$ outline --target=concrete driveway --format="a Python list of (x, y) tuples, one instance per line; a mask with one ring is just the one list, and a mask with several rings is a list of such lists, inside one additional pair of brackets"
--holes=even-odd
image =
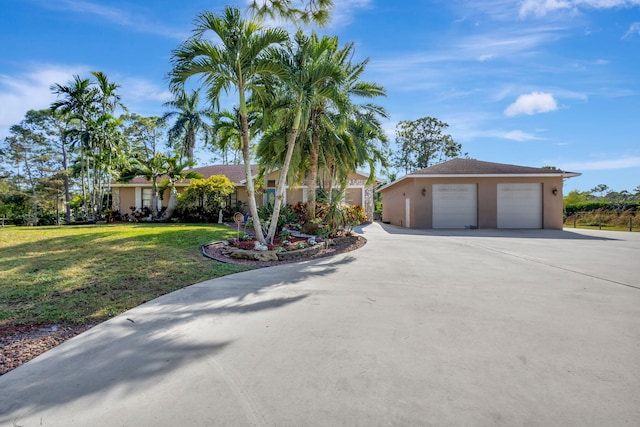
[(0, 378), (0, 426), (370, 426), (374, 425), (469, 426), (640, 426), (640, 233), (577, 231), (414, 231), (372, 223), (360, 230), (369, 241), (363, 249), (337, 257), (252, 271), (204, 282), (154, 300), (94, 328)]

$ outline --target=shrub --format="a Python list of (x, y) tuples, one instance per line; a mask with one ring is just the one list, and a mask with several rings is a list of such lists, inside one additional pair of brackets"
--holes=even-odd
[(359, 205), (351, 205), (345, 209), (346, 225), (349, 231), (351, 231), (353, 227), (358, 225), (362, 223), (367, 219), (365, 211), (363, 207)]
[(192, 179), (189, 185), (182, 194), (178, 196), (176, 211), (176, 216), (182, 220), (189, 222), (193, 221), (202, 222), (217, 222), (220, 209), (226, 205), (227, 197), (235, 190), (235, 186), (225, 175), (214, 175), (207, 179)]
[[(290, 204), (286, 204), (281, 207), (279, 214), (277, 227), (278, 229), (282, 228), (285, 224), (291, 224), (299, 222), (299, 215), (293, 208)], [(272, 204), (269, 204), (258, 207), (258, 215), (262, 223), (266, 224), (270, 222), (273, 211), (274, 206)]]

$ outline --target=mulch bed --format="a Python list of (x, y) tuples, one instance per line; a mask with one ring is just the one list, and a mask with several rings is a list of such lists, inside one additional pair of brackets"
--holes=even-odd
[(202, 250), (205, 256), (218, 261), (232, 264), (259, 268), (304, 261), (336, 255), (358, 249), (366, 244), (366, 240), (363, 236), (355, 236), (344, 237), (336, 240), (337, 244), (328, 247), (321, 250), (317, 253), (303, 259), (296, 259), (277, 261), (261, 261), (238, 259), (231, 258), (224, 255), (222, 250), (223, 244), (218, 242), (203, 246)]
[[(96, 325), (76, 325), (72, 324), (56, 325), (29, 324), (25, 325), (10, 325), (0, 326), (0, 376), (12, 370), (67, 340), (87, 330)], [(211, 244), (202, 248), (205, 256), (223, 262), (252, 267), (266, 267), (288, 263), (297, 262), (336, 255), (358, 249), (366, 244), (366, 238), (359, 236), (350, 236), (352, 237), (339, 239), (337, 244), (324, 249), (314, 255), (301, 260), (276, 261), (270, 262), (234, 259), (224, 256), (221, 251), (221, 244)]]
[(12, 370), (43, 353), (69, 339), (87, 330), (94, 325), (37, 325), (12, 325), (0, 327), (0, 376)]

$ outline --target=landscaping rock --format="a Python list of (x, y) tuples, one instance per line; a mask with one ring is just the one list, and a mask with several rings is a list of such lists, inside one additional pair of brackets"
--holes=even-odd
[(229, 257), (236, 259), (242, 259), (260, 261), (278, 261), (278, 257), (275, 251), (260, 251), (237, 249), (231, 249), (229, 252)]

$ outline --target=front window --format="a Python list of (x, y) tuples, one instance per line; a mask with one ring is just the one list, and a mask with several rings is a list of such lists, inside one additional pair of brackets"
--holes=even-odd
[(145, 208), (150, 208), (151, 206), (152, 193), (152, 189), (143, 189), (142, 192), (142, 207)]

